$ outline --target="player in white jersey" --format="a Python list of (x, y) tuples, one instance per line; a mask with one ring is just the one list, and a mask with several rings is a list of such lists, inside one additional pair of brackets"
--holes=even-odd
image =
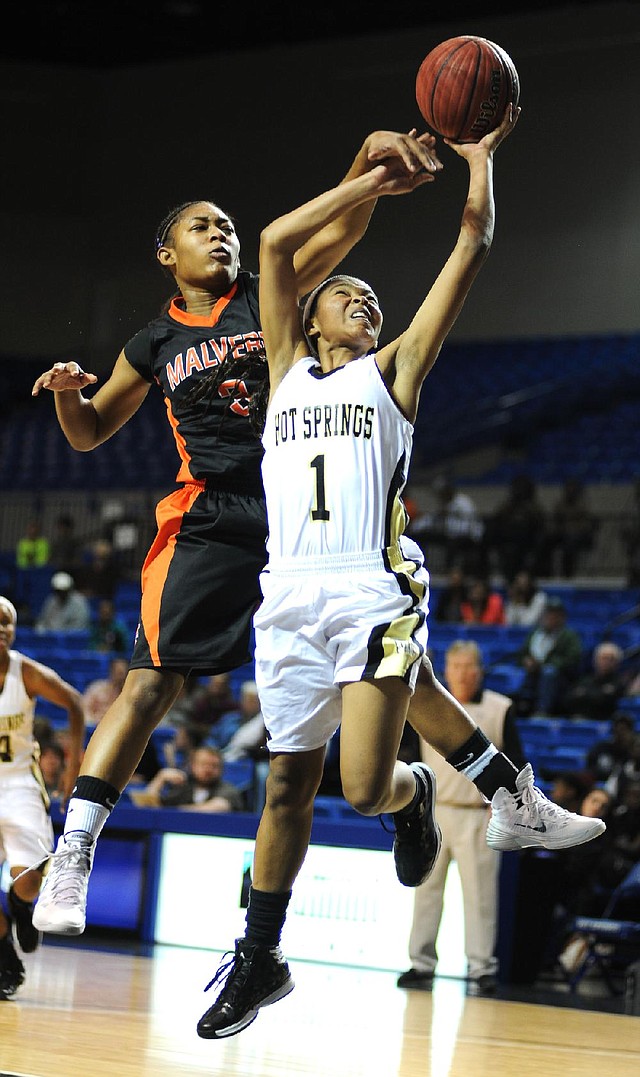
[(81, 694), (52, 670), (11, 648), (15, 636), (17, 617), (15, 607), (7, 598), (0, 596), (0, 863), (5, 862), (12, 883), (7, 894), (7, 913), (0, 904), (0, 999), (11, 997), (24, 980), (24, 967), (15, 950), (12, 935), (12, 920), (15, 925), (17, 940), (23, 952), (29, 953), (36, 949), (40, 935), (32, 925), (32, 910), (42, 882), (42, 871), (28, 867), (42, 860), (53, 845), (53, 833), (49, 811), (49, 801), (38, 765), (39, 747), (34, 735), (35, 697), (41, 697), (65, 709), (68, 715), (70, 739), (61, 795), (65, 800), (69, 796), (79, 768), (83, 746), (84, 720)]
[[(225, 985), (197, 1026), (202, 1038), (222, 1038), (239, 1032), (255, 1019), (259, 1009), (290, 993), (294, 982), (278, 945), (292, 886), (308, 848), (315, 795), (321, 781), (326, 743), (340, 725), (340, 768), (344, 796), (363, 815), (391, 813), (395, 823), (394, 855), (399, 882), (418, 887), (433, 869), (441, 841), (433, 815), (435, 779), (426, 763), (404, 764), (396, 756), (427, 641), (428, 578), (418, 548), (401, 536), (407, 519), (400, 497), (408, 472), (412, 434), (421, 388), (491, 246), (494, 218), (492, 167), (494, 151), (516, 124), (518, 111), (510, 105), (499, 128), (476, 144), (450, 145), (469, 165), (469, 188), (456, 247), (404, 335), (376, 351), (382, 318), (376, 294), (364, 281), (342, 274), (326, 280), (310, 295), (300, 319), (293, 266), (294, 252), (348, 207), (375, 196), (407, 192), (431, 178), (386, 161), (363, 177), (327, 192), (269, 225), (262, 234), (260, 254), (260, 307), (270, 378), (270, 395), (263, 437), (263, 471), (269, 528), (268, 563), (261, 577), (263, 600), (255, 616), (256, 676), (271, 757), (266, 800), (256, 840), (245, 938), (237, 940), (234, 958), (220, 967), (211, 984)], [(453, 710), (443, 686), (431, 696), (437, 712), (422, 725), (456, 719), (459, 738), (447, 760), (492, 795), (494, 840), (499, 848), (514, 848), (551, 835), (555, 846), (588, 840), (602, 831), (603, 823), (563, 814), (534, 788), (530, 766), (521, 772), (484, 737), (463, 709)], [(446, 737), (435, 737), (437, 750)]]

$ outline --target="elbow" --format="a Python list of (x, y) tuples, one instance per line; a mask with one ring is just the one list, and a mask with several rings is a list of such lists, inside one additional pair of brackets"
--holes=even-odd
[(76, 438), (66, 437), (70, 445), (75, 451), (82, 452), (88, 452), (95, 448), (98, 443), (93, 441), (89, 443), (86, 439)]
[(263, 229), (260, 235), (260, 255), (265, 253), (269, 254), (283, 249), (285, 245), (284, 242), (284, 237), (278, 221), (274, 221)]
[(481, 266), (488, 256), (492, 246), (493, 236), (493, 229), (475, 230), (468, 232), (466, 236), (466, 256), (471, 265), (477, 268)]

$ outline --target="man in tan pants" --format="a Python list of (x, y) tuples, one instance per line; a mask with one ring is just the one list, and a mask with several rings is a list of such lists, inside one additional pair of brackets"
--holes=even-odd
[[(492, 994), (496, 987), (497, 960), (494, 953), (497, 933), (499, 853), (486, 844), (486, 830), (490, 814), (490, 806), (472, 782), (456, 771), (436, 751), (421, 740), (421, 758), (435, 771), (437, 782), (436, 818), (442, 833), (442, 847), (433, 871), (426, 881), (415, 890), (413, 920), (409, 943), (411, 966), (397, 981), (399, 987), (431, 991), (437, 960), (436, 941), (442, 915), (445, 884), (450, 863), (457, 862), (462, 887), (465, 931), (465, 949), (471, 994)], [(445, 660), (445, 680), (452, 695), (458, 700), (489, 739), (516, 763), (522, 758), (522, 750), (514, 718), (508, 715), (513, 702), (508, 697), (482, 687), (483, 673), (481, 654), (476, 642), (458, 639), (448, 648)]]

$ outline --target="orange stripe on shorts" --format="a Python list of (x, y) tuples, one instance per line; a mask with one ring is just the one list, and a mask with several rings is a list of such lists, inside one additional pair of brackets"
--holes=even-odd
[(201, 482), (192, 482), (175, 491), (159, 502), (156, 511), (158, 532), (144, 562), (141, 575), (142, 583), (141, 620), (154, 666), (162, 666), (159, 654), (160, 612), (163, 592), (184, 515), (191, 509), (196, 499), (206, 486)]

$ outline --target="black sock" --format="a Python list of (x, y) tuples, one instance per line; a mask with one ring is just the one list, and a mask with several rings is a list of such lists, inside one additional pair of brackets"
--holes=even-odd
[(287, 909), (291, 896), (291, 891), (279, 893), (270, 893), (257, 890), (251, 887), (249, 897), (249, 903), (246, 916), (246, 928), (245, 937), (248, 942), (274, 947), (279, 945), (282, 930), (285, 922)]
[(26, 910), (31, 911), (33, 907), (34, 902), (28, 902), (18, 896), (12, 886), (9, 891), (9, 897), (10, 903), (19, 908), (23, 908)]
[(512, 762), (492, 744), (480, 729), (476, 728), (471, 737), (457, 750), (447, 757), (447, 762), (473, 782), (483, 795), (490, 801), (498, 789), (503, 787), (512, 793), (517, 794), (516, 778), (518, 771)]
[(424, 797), (424, 785), (416, 776), (416, 789), (413, 797), (409, 804), (395, 812), (394, 816), (405, 818), (413, 813)]
[(112, 811), (119, 799), (120, 793), (114, 786), (100, 779), (86, 775), (82, 775), (77, 778), (71, 797), (96, 803)]

